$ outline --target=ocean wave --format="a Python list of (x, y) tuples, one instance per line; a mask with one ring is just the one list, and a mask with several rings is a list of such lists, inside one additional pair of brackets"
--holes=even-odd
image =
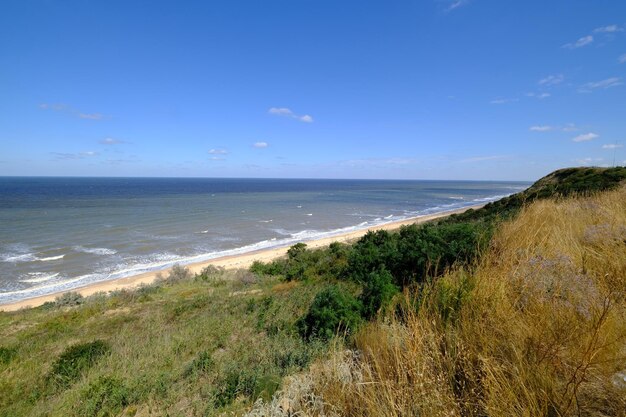
[(101, 255), (113, 255), (117, 253), (117, 251), (112, 249), (106, 248), (90, 248), (82, 246), (75, 246), (73, 249), (78, 252)]
[(32, 253), (27, 253), (23, 254), (4, 254), (1, 259), (4, 262), (16, 263), (21, 262), (31, 262), (35, 261), (39, 259)]
[(35, 273), (31, 273), (27, 274), (34, 277), (33, 278), (29, 278), (21, 280), (20, 281), (20, 282), (25, 283), (38, 283), (48, 281), (58, 276), (60, 274), (58, 273), (51, 273), (33, 272)]
[[(186, 265), (218, 258), (249, 253), (261, 250), (288, 246), (300, 242), (332, 237), (355, 231), (422, 216), (444, 212), (486, 202), (497, 200), (507, 195), (478, 198), (471, 201), (464, 200), (414, 211), (405, 211), (397, 215), (375, 216), (369, 221), (364, 221), (354, 225), (328, 230), (307, 229), (295, 232), (291, 232), (281, 229), (272, 229), (281, 236), (234, 248), (188, 256), (182, 256), (171, 253), (157, 253), (147, 257), (127, 259), (125, 262), (97, 272), (70, 278), (61, 278), (57, 275), (52, 274), (44, 275), (35, 275), (21, 281), (32, 284), (43, 284), (29, 288), (0, 293), (0, 302), (9, 302), (57, 292), (69, 290), (95, 282), (99, 282), (136, 275), (142, 273), (163, 270), (176, 264)], [(118, 252), (108, 248), (96, 248), (77, 246), (73, 249), (80, 252), (102, 255), (112, 255)], [(11, 259), (18, 262), (33, 260), (37, 257), (32, 253), (15, 253), (16, 251), (1, 259)]]
[(65, 254), (62, 254), (62, 255), (47, 257), (42, 258), (38, 258), (39, 261), (51, 261), (63, 259), (65, 256)]

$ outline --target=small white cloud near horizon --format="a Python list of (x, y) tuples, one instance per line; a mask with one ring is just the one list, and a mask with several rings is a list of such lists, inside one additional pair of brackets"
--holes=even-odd
[(624, 146), (621, 144), (606, 144), (602, 146), (602, 149), (616, 149), (621, 148)]
[(563, 48), (571, 49), (575, 49), (580, 48), (586, 46), (590, 44), (594, 41), (594, 37), (592, 35), (588, 35), (578, 39), (576, 42), (563, 45)]
[(542, 100), (551, 96), (551, 94), (549, 93), (541, 92), (537, 93), (531, 92), (530, 93), (526, 93), (526, 96), (529, 97), (538, 98), (536, 99)]
[(550, 75), (546, 77), (539, 80), (538, 83), (539, 85), (550, 86), (556, 85), (561, 83), (563, 82), (565, 78), (563, 74), (553, 74), (555, 75)]
[(589, 157), (585, 158), (575, 159), (573, 161), (578, 163), (582, 165), (590, 165), (594, 163), (594, 162), (598, 162), (603, 161), (603, 158), (594, 158)]
[(506, 155), (490, 155), (488, 156), (480, 156), (472, 157), (460, 160), (459, 162), (465, 163), (468, 162), (470, 163), (475, 162), (479, 162), (490, 161), (501, 160), (509, 157)]
[(99, 141), (100, 144), (107, 145), (113, 145), (126, 143), (124, 141), (117, 139), (109, 137), (108, 137)]
[(226, 149), (218, 148), (213, 148), (208, 151), (209, 154), (216, 155), (225, 155), (229, 153)]
[(95, 120), (100, 120), (104, 117), (102, 114), (98, 113), (87, 114), (85, 113), (80, 113), (79, 112), (78, 117), (82, 119)]
[(98, 154), (97, 152), (93, 151), (82, 151), (84, 152), (73, 153), (55, 152), (51, 152), (52, 155), (55, 156), (55, 159), (60, 160), (73, 160), (82, 159), (90, 157), (97, 156)]
[(574, 132), (580, 129), (574, 124), (570, 123), (563, 126), (541, 125), (534, 125), (529, 128), (530, 131), (539, 132), (555, 131), (570, 132)]
[(100, 113), (85, 113), (75, 109), (65, 104), (61, 103), (41, 103), (37, 106), (43, 110), (51, 110), (57, 112), (63, 112), (71, 114), (81, 119), (90, 120), (101, 120), (106, 117)]
[(545, 132), (550, 131), (556, 129), (552, 126), (546, 125), (538, 125), (534, 126), (532, 126), (528, 129), (531, 131), (540, 132)]
[(600, 89), (606, 89), (622, 85), (623, 83), (620, 77), (612, 77), (599, 81), (595, 82), (591, 82), (581, 85), (577, 92), (584, 93), (589, 93), (595, 90)]
[(584, 142), (593, 140), (598, 138), (599, 136), (600, 135), (590, 132), (589, 133), (583, 134), (577, 136), (572, 139), (573, 142)]
[(518, 98), (497, 98), (490, 101), (490, 104), (500, 105), (505, 104), (516, 102), (520, 101), (519, 100)]
[(213, 156), (209, 158), (209, 160), (214, 161), (225, 161), (226, 159), (227, 158), (217, 156)]
[(284, 107), (271, 107), (267, 112), (273, 115), (282, 116), (291, 118), (307, 123), (311, 123), (314, 121), (312, 116), (308, 115), (309, 114), (301, 115), (295, 114), (291, 109)]
[(624, 31), (624, 29), (616, 25), (609, 25), (607, 26), (601, 27), (594, 29), (593, 33), (611, 33), (620, 32)]
[(253, 145), (253, 147), (260, 149), (266, 148), (270, 145), (266, 142), (261, 141), (259, 142), (255, 142)]

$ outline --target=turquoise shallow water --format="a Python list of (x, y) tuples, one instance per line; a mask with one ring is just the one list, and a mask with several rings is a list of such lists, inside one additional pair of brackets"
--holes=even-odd
[(0, 177), (0, 303), (13, 301), (167, 267), (177, 263), (191, 263), (226, 255), (290, 244), (417, 216), (439, 212), (495, 200), (526, 188), (530, 184), (517, 182), (338, 180), (119, 178), (30, 178)]

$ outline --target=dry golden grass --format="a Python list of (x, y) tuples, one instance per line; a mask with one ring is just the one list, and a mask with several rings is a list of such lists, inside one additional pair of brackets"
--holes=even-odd
[[(313, 367), (308, 374), (286, 387), (282, 398), (275, 397), (274, 408), (255, 407), (253, 415), (294, 415), (395, 416), (626, 416), (626, 383), (616, 374), (626, 368), (626, 187), (621, 189), (587, 198), (537, 202), (524, 209), (516, 219), (501, 226), (487, 254), (471, 275), (463, 271), (456, 271), (421, 290), (420, 294), (405, 295), (403, 313), (398, 317), (368, 325), (356, 337), (356, 350), (338, 349), (332, 358)], [(316, 401), (288, 401), (298, 383), (309, 392), (298, 396)]]

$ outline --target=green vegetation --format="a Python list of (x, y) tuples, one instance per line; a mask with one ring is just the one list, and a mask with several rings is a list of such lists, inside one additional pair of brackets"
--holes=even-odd
[(299, 322), (300, 333), (307, 339), (316, 337), (328, 340), (334, 336), (347, 334), (356, 329), (360, 323), (361, 319), (362, 304), (349, 293), (336, 286), (331, 286), (324, 289), (317, 294), (307, 313)]
[(60, 388), (64, 389), (68, 387), (74, 382), (102, 356), (110, 352), (110, 348), (107, 343), (101, 340), (74, 345), (67, 348), (53, 364), (50, 372), (47, 378)]
[(255, 262), (249, 270), (231, 271), (210, 267), (195, 276), (179, 265), (152, 285), (86, 297), (70, 292), (39, 308), (0, 315), (0, 417), (36, 415), (56, 416), (241, 415), (252, 408), (252, 415), (521, 415), (600, 415), (619, 415), (613, 411), (626, 407), (626, 387), (611, 383), (611, 372), (621, 371), (626, 318), (623, 290), (626, 286), (624, 188), (584, 200), (570, 200), (563, 197), (613, 189), (626, 179), (626, 168), (560, 170), (542, 179), (527, 190), (494, 203), (426, 225), (402, 227), (398, 232), (371, 231), (351, 245), (335, 243), (326, 248), (310, 249), (300, 242), (289, 249), (286, 257), (267, 263)]

